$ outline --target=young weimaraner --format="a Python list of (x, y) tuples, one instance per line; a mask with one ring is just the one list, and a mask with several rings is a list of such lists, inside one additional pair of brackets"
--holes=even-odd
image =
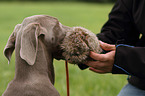
[(28, 17), (24, 19), (24, 21), (20, 24), (16, 25), (16, 26), (8, 41), (6, 46), (4, 50), (4, 53), (8, 60), (10, 61), (11, 56), (14, 49), (15, 49), (15, 61), (16, 65), (15, 70), (15, 76), (13, 80), (9, 83), (7, 88), (5, 92), (4, 92), (2, 96), (60, 96), (57, 90), (53, 87), (54, 81), (54, 73), (53, 62), (53, 58), (60, 59), (62, 59), (61, 52), (57, 49), (60, 49), (59, 46), (63, 39), (67, 30), (71, 30), (71, 28), (69, 27), (63, 26), (56, 18), (44, 15), (36, 15), (34, 16)]
[(11, 56), (14, 49), (15, 49), (15, 60), (16, 66), (15, 71), (15, 75), (14, 79), (10, 82), (6, 90), (3, 94), (2, 96), (60, 96), (57, 90), (53, 87), (54, 81), (54, 77), (53, 58), (60, 59), (64, 59), (78, 64), (81, 69), (84, 69), (89, 67), (83, 64), (82, 63), (88, 59), (89, 51), (94, 51), (100, 53), (102, 50), (99, 45), (98, 40), (95, 34), (93, 34), (88, 30), (84, 28), (80, 27), (68, 27), (63, 25), (55, 18), (50, 16), (42, 15), (37, 15), (25, 18), (22, 24), (18, 24), (11, 35), (4, 50), (4, 53), (8, 60), (10, 61)]

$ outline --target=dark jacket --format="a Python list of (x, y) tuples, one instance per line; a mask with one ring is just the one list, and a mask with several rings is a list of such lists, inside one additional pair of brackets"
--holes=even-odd
[[(131, 78), (129, 78), (129, 83), (141, 89), (145, 90), (145, 0), (117, 0), (117, 1), (109, 15), (109, 19), (103, 27), (101, 31), (101, 33), (97, 34), (98, 38), (103, 41), (112, 44), (116, 44), (117, 46), (116, 50), (115, 59), (115, 63), (113, 67), (112, 73), (115, 74), (126, 74), (131, 75)], [(121, 44), (122, 45), (117, 45), (119, 44)], [(127, 46), (130, 45), (132, 46)]]

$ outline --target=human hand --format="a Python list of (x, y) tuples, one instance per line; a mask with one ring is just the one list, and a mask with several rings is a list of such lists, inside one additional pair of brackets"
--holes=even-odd
[(95, 53), (91, 51), (90, 53), (90, 57), (95, 60), (97, 61), (89, 61), (85, 64), (87, 65), (91, 68), (88, 69), (90, 70), (97, 73), (109, 73), (113, 70), (112, 69), (114, 62), (115, 52), (116, 48), (115, 45), (108, 44), (101, 41), (100, 40), (100, 45), (103, 50), (109, 51), (111, 51), (105, 54), (101, 54)]

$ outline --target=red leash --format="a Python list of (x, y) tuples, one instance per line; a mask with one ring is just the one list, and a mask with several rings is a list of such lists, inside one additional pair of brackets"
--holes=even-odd
[(69, 89), (69, 74), (68, 67), (68, 63), (69, 62), (65, 61), (66, 74), (66, 78), (67, 88), (67, 96), (70, 96)]

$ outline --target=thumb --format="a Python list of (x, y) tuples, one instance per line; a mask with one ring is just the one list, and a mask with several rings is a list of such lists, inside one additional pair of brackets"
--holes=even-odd
[(101, 41), (99, 41), (100, 43), (101, 48), (107, 51), (116, 50), (116, 49), (115, 45), (108, 44)]

